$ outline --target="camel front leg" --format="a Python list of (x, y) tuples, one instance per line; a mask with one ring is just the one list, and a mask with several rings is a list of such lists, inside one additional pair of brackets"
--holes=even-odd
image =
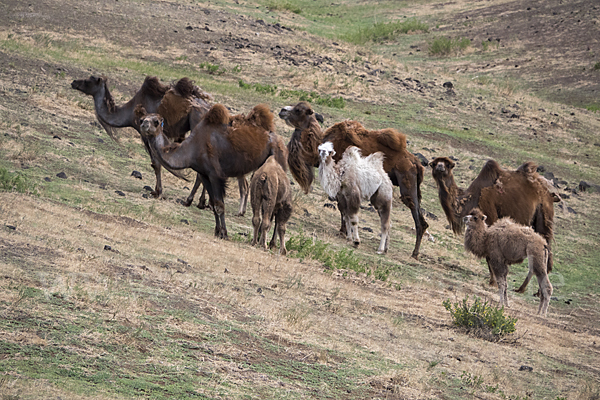
[(412, 253), (411, 258), (418, 259), (422, 238), (429, 225), (424, 218), (420, 208), (420, 189), (415, 168), (411, 168), (411, 169), (403, 173), (394, 170), (395, 174), (395, 179), (399, 186), (401, 197), (401, 201), (410, 209), (415, 224), (416, 238), (415, 246)]
[[(198, 173), (193, 187), (189, 195), (183, 204), (185, 207), (189, 207), (192, 203), (195, 195), (199, 187), (202, 182), (202, 178)], [(203, 195), (204, 193), (204, 188), (203, 190)]]
[(153, 159), (151, 161), (151, 165), (155, 172), (156, 181), (155, 190), (151, 192), (151, 195), (156, 198), (160, 197), (162, 193), (161, 172), (161, 165), (157, 160)]
[(490, 258), (488, 257), (486, 257), (486, 261), (488, 266), (488, 269), (490, 274), (489, 285), (491, 286), (495, 286), (497, 283), (495, 274), (492, 267), (490, 263)]
[(377, 210), (380, 218), (381, 228), (381, 239), (377, 254), (383, 254), (387, 253), (389, 245), (389, 239), (391, 220), (391, 211), (392, 201), (386, 201), (382, 204), (378, 204), (378, 199), (371, 199), (371, 203), (374, 205), (378, 205)]
[(241, 176), (242, 177), (238, 177), (238, 184), (240, 196), (240, 207), (237, 215), (239, 216), (243, 216), (245, 214), (247, 206), (247, 202), (249, 190), (249, 185), (245, 177)]

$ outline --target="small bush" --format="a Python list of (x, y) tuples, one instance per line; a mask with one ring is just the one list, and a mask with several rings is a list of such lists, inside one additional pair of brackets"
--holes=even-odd
[(358, 31), (343, 36), (342, 39), (357, 44), (364, 44), (370, 41), (377, 42), (388, 40), (393, 40), (401, 34), (418, 31), (424, 32), (428, 32), (428, 25), (412, 18), (402, 22), (378, 23), (365, 28), (359, 28)]
[(29, 190), (30, 184), (26, 177), (19, 173), (13, 173), (9, 172), (6, 168), (0, 168), (0, 190), (5, 191), (14, 191), (24, 193)]
[(478, 336), (491, 341), (497, 341), (504, 335), (515, 332), (515, 325), (517, 319), (504, 315), (504, 307), (499, 308), (490, 306), (487, 301), (483, 302), (480, 297), (475, 297), (473, 304), (468, 305), (468, 295), (463, 300), (453, 304), (448, 299), (443, 302), (444, 307), (451, 313), (454, 324), (464, 328)]
[(267, 4), (267, 8), (271, 11), (288, 11), (292, 12), (296, 14), (301, 14), (302, 11), (300, 7), (294, 5), (289, 2), (279, 1), (272, 1)]
[(199, 67), (207, 70), (209, 74), (214, 75), (214, 74), (221, 75), (225, 73), (226, 72), (225, 68), (223, 68), (217, 65), (212, 64), (208, 62), (204, 62), (199, 64)]
[(593, 68), (595, 70), (600, 70), (600, 62), (596, 62)]
[(301, 101), (305, 101), (334, 108), (342, 109), (345, 108), (345, 100), (341, 97), (332, 97), (327, 95), (323, 96), (314, 91), (308, 92), (301, 90), (297, 90), (283, 89), (279, 92), (278, 96), (284, 98), (284, 99), (295, 98)]
[(598, 104), (593, 104), (586, 106), (586, 109), (595, 113), (599, 111), (600, 111), (600, 105)]
[(429, 43), (429, 51), (430, 55), (434, 55), (445, 56), (463, 51), (472, 44), (471, 43), (470, 39), (464, 38), (454, 38), (438, 37)]

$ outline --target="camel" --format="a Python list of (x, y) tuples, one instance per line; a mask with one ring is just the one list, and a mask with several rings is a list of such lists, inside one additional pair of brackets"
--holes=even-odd
[[(436, 157), (430, 164), (432, 171), (433, 177), (437, 184), (439, 197), (443, 209), (449, 223), (456, 234), (462, 233), (464, 226), (463, 218), (471, 212), (474, 208), (479, 207), (486, 216), (488, 225), (495, 223), (499, 218), (510, 217), (519, 224), (530, 226), (546, 240), (550, 250), (553, 237), (553, 225), (554, 211), (553, 202), (558, 201), (557, 196), (552, 194), (548, 189), (548, 184), (536, 173), (537, 167), (533, 162), (526, 162), (515, 171), (511, 171), (504, 169), (494, 160), (487, 161), (478, 176), (467, 189), (461, 189), (456, 185), (452, 171), (455, 166), (454, 162), (446, 157)], [(490, 265), (490, 285), (496, 285), (496, 280)], [(548, 272), (552, 271), (553, 259), (551, 251), (547, 268)], [(528, 285), (526, 280), (516, 292), (523, 293)]]
[(163, 117), (158, 114), (149, 114), (140, 106), (136, 108), (136, 114), (141, 122), (141, 132), (147, 139), (153, 156), (165, 167), (175, 170), (190, 168), (198, 173), (209, 194), (209, 204), (215, 217), (215, 237), (228, 238), (224, 215), (224, 202), (226, 179), (245, 175), (257, 169), (272, 155), (285, 171), (287, 167), (287, 150), (281, 137), (274, 132), (273, 115), (265, 104), (256, 105), (248, 116), (233, 121), (227, 109), (221, 104), (215, 104), (194, 128), (189, 136), (180, 143), (171, 143), (162, 130)]
[(546, 316), (549, 303), (553, 288), (548, 277), (547, 265), (550, 252), (545, 239), (530, 227), (517, 224), (514, 220), (508, 217), (502, 218), (489, 227), (485, 224), (486, 217), (479, 208), (475, 208), (465, 217), (466, 229), (464, 241), (465, 249), (480, 258), (485, 257), (498, 281), (500, 303), (508, 307), (507, 282), (508, 265), (520, 263), (527, 257), (529, 269), (527, 281), (535, 274), (539, 284), (540, 302), (538, 310), (538, 315)]
[(292, 198), (290, 181), (282, 167), (277, 162), (274, 156), (270, 156), (267, 160), (254, 174), (251, 180), (251, 203), (253, 212), (253, 216), (252, 220), (254, 231), (252, 243), (253, 247), (258, 242), (261, 247), (266, 249), (266, 237), (269, 230), (272, 219), (274, 218), (275, 224), (273, 235), (269, 245), (270, 250), (276, 248), (276, 236), (279, 235), (280, 245), (280, 255), (287, 255), (287, 250), (285, 244), (285, 238), (286, 224), (290, 217), (292, 212)]
[[(208, 110), (210, 106), (207, 101), (213, 99), (209, 94), (200, 90), (190, 79), (185, 77), (181, 79), (171, 87), (161, 84), (157, 77), (147, 76), (139, 91), (125, 105), (117, 106), (109, 90), (106, 77), (99, 77), (91, 76), (87, 79), (74, 80), (70, 87), (93, 97), (97, 119), (110, 137), (116, 141), (116, 128), (131, 127), (140, 132), (139, 121), (135, 118), (134, 111), (136, 106), (140, 104), (150, 113), (160, 113), (165, 119), (164, 131), (167, 137), (177, 142), (181, 142), (185, 137), (186, 133), (197, 124)], [(240, 207), (238, 215), (245, 214), (248, 189), (247, 180), (243, 177), (237, 177), (240, 191)], [(162, 193), (161, 166), (157, 160), (151, 158), (151, 165), (155, 172), (156, 180), (155, 189), (151, 192), (154, 197), (160, 197)], [(190, 206), (202, 180), (197, 177), (191, 193), (183, 203), (184, 206)], [(198, 204), (198, 208), (205, 209), (205, 188)], [(146, 150), (150, 153), (149, 145), (142, 137)], [(180, 173), (172, 171), (178, 177), (182, 177)]]
[[(348, 147), (355, 146), (359, 148), (364, 156), (381, 151), (384, 155), (383, 166), (393, 185), (399, 186), (402, 202), (410, 209), (415, 224), (416, 236), (416, 242), (412, 254), (413, 258), (418, 259), (420, 246), (423, 235), (428, 227), (420, 207), (421, 199), (421, 193), (420, 186), (423, 180), (424, 168), (416, 157), (407, 150), (406, 136), (393, 129), (385, 129), (377, 131), (367, 131), (358, 121), (344, 121), (336, 124), (322, 132), (315, 114), (307, 102), (301, 102), (293, 106), (284, 107), (279, 114), (280, 118), (284, 119), (287, 124), (295, 128), (288, 145), (290, 170), (294, 178), (300, 185), (305, 193), (309, 193), (314, 176), (313, 168), (319, 165), (318, 146), (324, 142), (328, 141), (332, 142), (335, 152), (334, 161), (338, 162)], [(345, 236), (347, 231), (343, 214), (340, 233)]]
[(346, 222), (348, 240), (353, 241), (356, 248), (361, 242), (358, 234), (358, 216), (361, 200), (369, 200), (378, 212), (381, 223), (381, 238), (377, 254), (383, 254), (387, 252), (389, 244), (390, 222), (393, 194), (393, 185), (388, 175), (383, 168), (383, 161), (384, 157), (382, 152), (373, 153), (366, 157), (362, 157), (360, 149), (355, 146), (351, 146), (346, 149), (341, 160), (336, 164), (333, 159), (335, 152), (332, 142), (328, 141), (318, 146), (320, 159), (319, 168), (319, 177), (322, 187), (330, 198), (336, 198), (341, 213)]

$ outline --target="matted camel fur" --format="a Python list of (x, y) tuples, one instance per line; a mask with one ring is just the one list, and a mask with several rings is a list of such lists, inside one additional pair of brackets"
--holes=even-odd
[[(416, 157), (407, 150), (405, 135), (393, 129), (375, 130), (371, 131), (366, 129), (357, 121), (343, 121), (322, 132), (315, 113), (307, 102), (301, 102), (293, 106), (284, 107), (278, 115), (295, 129), (288, 145), (290, 170), (294, 178), (307, 194), (315, 177), (313, 168), (319, 165), (318, 146), (324, 142), (328, 141), (332, 142), (336, 153), (334, 161), (339, 161), (347, 148), (351, 146), (359, 147), (364, 157), (376, 152), (382, 152), (385, 156), (383, 166), (393, 185), (399, 186), (402, 201), (410, 210), (415, 224), (416, 236), (415, 246), (411, 257), (418, 258), (422, 237), (428, 227), (421, 210), (421, 193), (420, 186), (423, 180), (424, 168)], [(347, 231), (343, 214), (340, 233), (345, 236)]]
[[(457, 234), (463, 233), (464, 225), (463, 218), (478, 206), (487, 217), (486, 221), (489, 226), (502, 217), (510, 217), (518, 223), (523, 225), (530, 226), (546, 240), (550, 249), (553, 237), (554, 202), (558, 200), (556, 195), (549, 191), (547, 182), (536, 173), (537, 167), (534, 162), (527, 162), (523, 164), (514, 172), (503, 168), (494, 160), (487, 161), (479, 174), (467, 189), (461, 189), (456, 185), (452, 170), (456, 166), (455, 162), (446, 157), (438, 157), (430, 162), (433, 177), (437, 184), (439, 197), (444, 212), (453, 230)], [(547, 269), (552, 271), (553, 259), (550, 252)], [(494, 285), (496, 281), (490, 267), (490, 284)], [(517, 291), (522, 293), (526, 288), (526, 282)]]
[(508, 217), (502, 218), (489, 227), (485, 223), (486, 217), (479, 208), (475, 208), (465, 217), (466, 229), (464, 241), (465, 249), (480, 258), (486, 258), (490, 267), (497, 279), (499, 291), (500, 303), (508, 307), (507, 284), (508, 265), (520, 263), (527, 257), (529, 270), (526, 280), (527, 284), (532, 276), (536, 276), (539, 285), (540, 303), (537, 313), (545, 317), (553, 289), (548, 277), (547, 262), (550, 251), (544, 238), (531, 228), (518, 224)]
[(253, 213), (252, 223), (254, 231), (252, 245), (258, 243), (261, 247), (266, 249), (266, 237), (273, 219), (275, 223), (272, 238), (269, 245), (269, 249), (274, 249), (276, 245), (277, 236), (279, 236), (280, 244), (280, 255), (287, 255), (287, 250), (285, 244), (285, 239), (286, 225), (292, 213), (292, 195), (290, 181), (282, 167), (276, 160), (274, 156), (270, 156), (267, 160), (254, 174), (250, 182), (251, 192), (251, 202)]

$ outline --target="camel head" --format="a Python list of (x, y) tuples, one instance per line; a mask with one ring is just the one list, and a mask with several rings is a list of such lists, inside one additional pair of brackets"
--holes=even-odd
[(465, 224), (467, 224), (467, 227), (472, 226), (474, 226), (478, 224), (484, 223), (487, 218), (479, 208), (474, 208), (469, 214), (465, 216), (463, 220), (464, 220)]
[(71, 84), (72, 89), (79, 90), (85, 94), (93, 96), (102, 88), (103, 88), (106, 83), (107, 79), (106, 77), (99, 77), (91, 76), (87, 79), (74, 80)]
[(139, 121), (140, 129), (140, 133), (144, 136), (150, 136), (154, 137), (158, 135), (162, 130), (163, 125), (164, 121), (163, 117), (158, 114), (147, 114), (145, 108), (140, 104), (138, 104), (134, 111), (136, 119)]
[(318, 146), (319, 156), (321, 161), (325, 163), (328, 163), (333, 157), (336, 153), (333, 147), (333, 143), (329, 141)]
[(432, 169), (432, 172), (434, 179), (439, 178), (444, 178), (448, 176), (451, 172), (451, 170), (457, 165), (453, 161), (446, 157), (438, 157), (429, 163), (429, 165)]
[(279, 117), (285, 121), (288, 126), (300, 129), (307, 129), (310, 125), (311, 121), (313, 117), (322, 124), (324, 120), (322, 115), (313, 111), (308, 102), (303, 101), (293, 106), (286, 106), (280, 110)]

